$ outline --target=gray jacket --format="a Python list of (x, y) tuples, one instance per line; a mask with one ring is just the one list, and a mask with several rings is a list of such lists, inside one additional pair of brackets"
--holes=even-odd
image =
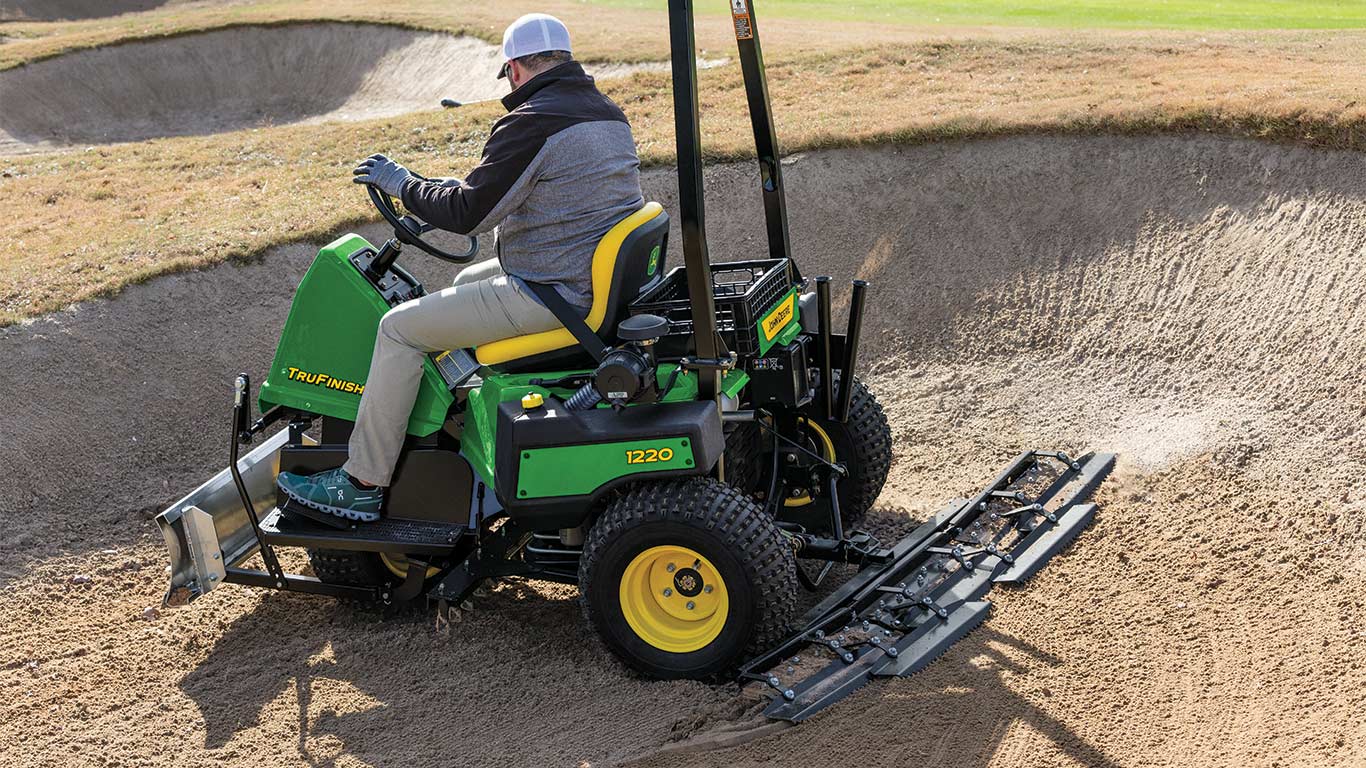
[(568, 61), (537, 76), (501, 100), (509, 112), (495, 124), (479, 165), (457, 186), (446, 187), (410, 178), (400, 192), (405, 207), (436, 227), (464, 234), (480, 234), (496, 228), (497, 254), (504, 271), (523, 280), (552, 284), (568, 302), (583, 309), (592, 303), (591, 264), (596, 245), (609, 229), (643, 205), (637, 156), (629, 124), (620, 108), (602, 94), (577, 62)]

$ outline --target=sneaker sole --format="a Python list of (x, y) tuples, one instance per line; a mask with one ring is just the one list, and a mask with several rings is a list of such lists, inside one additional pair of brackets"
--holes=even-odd
[(291, 500), (308, 508), (346, 519), (362, 522), (371, 522), (378, 521), (382, 515), (378, 513), (365, 512), (322, 504), (301, 497), (286, 487), (280, 487)]

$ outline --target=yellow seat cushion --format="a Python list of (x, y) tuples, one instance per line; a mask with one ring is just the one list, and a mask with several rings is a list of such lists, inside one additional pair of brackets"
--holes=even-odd
[[(592, 330), (598, 331), (604, 321), (617, 261), (624, 241), (631, 232), (660, 215), (664, 210), (658, 202), (651, 202), (613, 226), (596, 246), (592, 264), (592, 284), (593, 300), (585, 321)], [(480, 345), (476, 350), (476, 360), (483, 365), (495, 365), (576, 345), (577, 341), (569, 330), (562, 328), (499, 340)]]

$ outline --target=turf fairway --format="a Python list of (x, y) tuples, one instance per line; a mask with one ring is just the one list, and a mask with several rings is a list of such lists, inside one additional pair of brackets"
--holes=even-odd
[[(817, 0), (761, 0), (756, 9), (763, 17), (910, 24), (1021, 26), (1053, 28), (1137, 28), (1206, 30), (1227, 29), (1326, 29), (1359, 28), (1366, 26), (1366, 2), (1320, 0), (1302, 1), (1228, 0), (1213, 3), (1206, 0), (1093, 0), (1061, 2), (998, 0), (976, 0), (972, 2), (937, 2), (922, 0), (847, 0), (843, 2), (821, 2)], [(590, 0), (597, 4), (646, 9), (662, 6), (659, 0)], [(709, 0), (697, 4), (699, 12), (725, 13), (725, 3)]]

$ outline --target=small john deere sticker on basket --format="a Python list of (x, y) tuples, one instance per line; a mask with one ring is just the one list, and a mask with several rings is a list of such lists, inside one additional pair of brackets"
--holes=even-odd
[(745, 40), (753, 38), (753, 31), (750, 13), (748, 6), (748, 0), (731, 0), (731, 6), (736, 40)]
[[(796, 322), (798, 314), (797, 291), (793, 288), (758, 321), (758, 328), (760, 339), (760, 355), (764, 354), (773, 346), (781, 340), (785, 343), (795, 336)], [(794, 329), (789, 333), (783, 333), (789, 328)]]

